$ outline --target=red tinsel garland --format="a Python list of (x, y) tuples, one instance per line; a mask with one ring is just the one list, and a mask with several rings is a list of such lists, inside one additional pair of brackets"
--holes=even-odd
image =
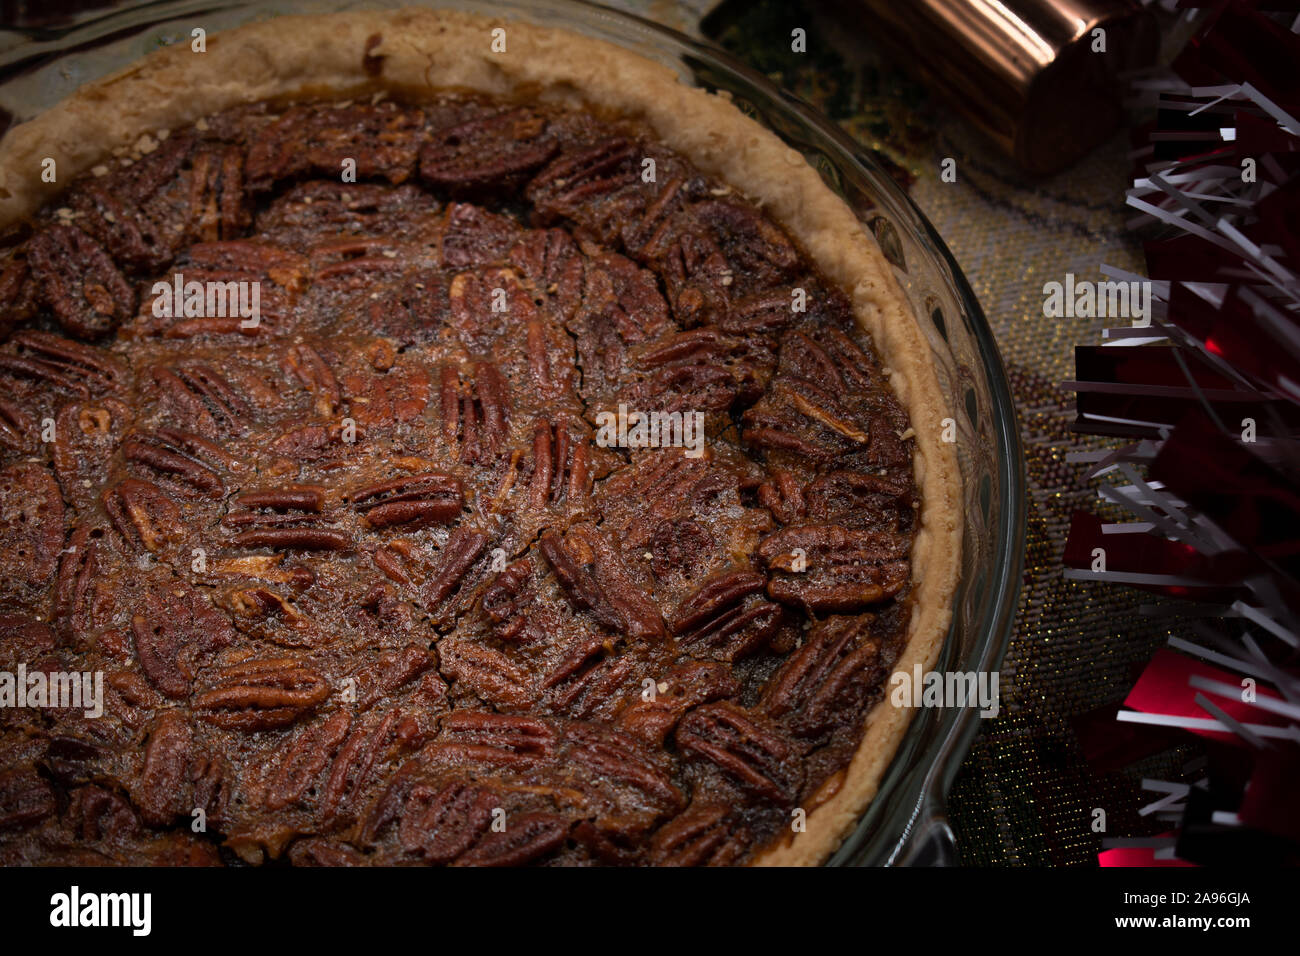
[[(1123, 732), (1160, 727), (1203, 735), (1208, 757), (1192, 783), (1144, 781), (1158, 796), (1142, 811), (1172, 826), (1158, 838), (1107, 840), (1102, 865), (1300, 861), (1300, 81), (1300, 18), (1265, 12), (1280, 5), (1240, 0), (1204, 4), (1183, 0), (1178, 7), (1209, 10), (1204, 23), (1167, 72), (1146, 74), (1134, 82), (1140, 100), (1157, 108), (1156, 122), (1139, 132), (1136, 176), (1127, 202), (1141, 214), (1134, 224), (1152, 235), (1143, 247), (1154, 299), (1150, 326), (1106, 330), (1104, 345), (1076, 351), (1077, 432), (1132, 438), (1133, 443), (1106, 453), (1072, 456), (1092, 465), (1090, 476), (1119, 475), (1123, 483), (1103, 487), (1101, 496), (1132, 519), (1111, 523), (1084, 511), (1075, 515), (1064, 556), (1068, 578), (1120, 582), (1189, 602), (1187, 633), (1156, 654), (1118, 712)], [(1106, 269), (1112, 279), (1142, 279)]]

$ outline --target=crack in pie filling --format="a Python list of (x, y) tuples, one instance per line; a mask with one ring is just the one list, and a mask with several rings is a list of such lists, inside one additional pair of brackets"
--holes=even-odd
[[(867, 747), (888, 675), (912, 653), (936, 653), (952, 580), (927, 580), (917, 557), (939, 457), (923, 480), (921, 432), (938, 429), (899, 401), (854, 299), (737, 181), (704, 172), (644, 115), (451, 82), (441, 87), (256, 98), (131, 139), (14, 228), (0, 280), (6, 325), (0, 371), (0, 672), (102, 673), (102, 716), (62, 706), (0, 707), (0, 863), (681, 864), (812, 861), (830, 850), (876, 785), (855, 768), (867, 748), (878, 777), (901, 731)], [(608, 422), (656, 412), (675, 427), (650, 442), (608, 441)], [(360, 69), (374, 81), (385, 28), (403, 14), (352, 16), (365, 39)], [(406, 13), (458, 29), (491, 30), (477, 18)], [(224, 309), (185, 295), (219, 289)]]

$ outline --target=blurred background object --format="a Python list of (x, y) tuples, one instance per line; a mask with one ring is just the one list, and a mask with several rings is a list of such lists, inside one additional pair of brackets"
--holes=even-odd
[(915, 73), (939, 95), (947, 99), (1030, 173), (1056, 172), (1101, 143), (1121, 124), (1124, 74), (1153, 64), (1159, 46), (1155, 19), (1128, 0), (870, 0), (832, 0), (839, 17), (862, 23), (898, 65)]

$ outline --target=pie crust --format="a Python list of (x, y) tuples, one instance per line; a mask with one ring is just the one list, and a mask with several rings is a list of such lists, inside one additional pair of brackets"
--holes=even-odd
[[(602, 110), (647, 124), (662, 142), (706, 173), (740, 190), (791, 234), (818, 270), (848, 295), (857, 319), (871, 337), (915, 432), (914, 469), (922, 507), (912, 555), (913, 604), (906, 647), (894, 670), (933, 669), (949, 627), (960, 564), (962, 497), (955, 445), (941, 441), (947, 410), (929, 347), (881, 253), (847, 205), (829, 189), (802, 156), (720, 96), (685, 85), (671, 69), (615, 45), (564, 30), (458, 12), (408, 9), (272, 19), (208, 37), (204, 54), (182, 44), (157, 51), (112, 76), (85, 86), (62, 103), (11, 130), (0, 143), (0, 231), (54, 200), (65, 184), (118, 148), (239, 104), (298, 94), (341, 95), (385, 89), (413, 96), (440, 88), (457, 88)], [(804, 865), (822, 863), (844, 839), (869, 804), (912, 718), (911, 710), (889, 706), (888, 695), (869, 712), (858, 752), (817, 806), (809, 809), (806, 830), (767, 848), (752, 862), (763, 865)], [(57, 159), (58, 183), (42, 183), (40, 173), (45, 156)], [(505, 29), (506, 53), (492, 52), (493, 30)]]

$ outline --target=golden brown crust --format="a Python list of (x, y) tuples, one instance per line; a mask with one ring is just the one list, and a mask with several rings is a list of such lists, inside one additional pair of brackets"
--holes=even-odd
[[(415, 92), (458, 86), (499, 95), (531, 92), (543, 99), (602, 108), (647, 123), (664, 142), (704, 171), (741, 189), (793, 235), (824, 275), (849, 293), (856, 315), (873, 340), (915, 431), (915, 475), (921, 498), (921, 524), (913, 550), (914, 607), (907, 646), (896, 669), (933, 669), (949, 626), (960, 561), (962, 497), (955, 447), (940, 440), (946, 410), (931, 352), (883, 257), (854, 215), (801, 156), (721, 97), (687, 86), (671, 70), (619, 47), (566, 31), (448, 11), (408, 10), (279, 18), (208, 37), (206, 54), (182, 45), (157, 51), (118, 73), (82, 88), (68, 100), (10, 131), (0, 143), (0, 228), (5, 228), (55, 197), (63, 185), (117, 147), (134, 143), (142, 134), (177, 127), (236, 104), (302, 92), (342, 92), (376, 86)], [(836, 792), (808, 814), (806, 831), (764, 850), (757, 862), (768, 865), (819, 864), (839, 845), (869, 803), (913, 715), (884, 701), (870, 712), (862, 741)], [(41, 160), (56, 158), (59, 183), (41, 183)], [(493, 53), (492, 30), (506, 29), (506, 53)]]

